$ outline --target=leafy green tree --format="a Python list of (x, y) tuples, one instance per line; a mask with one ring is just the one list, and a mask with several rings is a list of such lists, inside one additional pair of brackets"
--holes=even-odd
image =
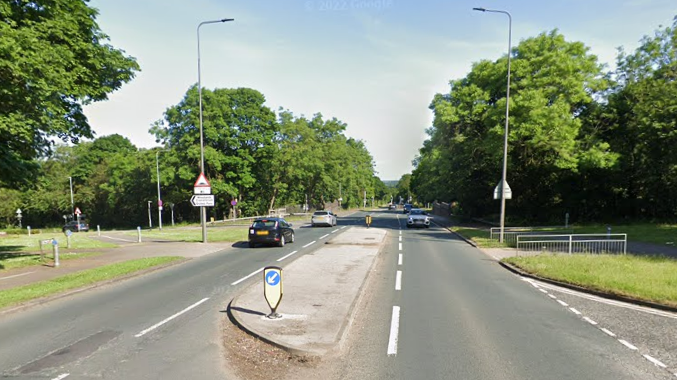
[(92, 137), (93, 133), (82, 110), (82, 105), (107, 99), (108, 94), (132, 79), (139, 68), (135, 60), (107, 43), (108, 37), (99, 28), (96, 22), (96, 10), (88, 6), (85, 0), (43, 0), (25, 1), (0, 1), (0, 105), (0, 164), (0, 186), (13, 185), (37, 170), (38, 166), (34, 159), (50, 150), (52, 137), (57, 136), (65, 141), (76, 142), (82, 137)]

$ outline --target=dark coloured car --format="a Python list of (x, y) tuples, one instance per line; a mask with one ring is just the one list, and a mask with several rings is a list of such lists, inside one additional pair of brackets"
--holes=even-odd
[(293, 243), (295, 239), (295, 234), (291, 223), (287, 222), (284, 218), (276, 218), (261, 218), (255, 219), (249, 229), (248, 238), (249, 247), (254, 247), (258, 244), (275, 245), (282, 247), (287, 243)]
[(413, 207), (413, 205), (408, 203), (404, 205), (403, 209), (403, 213), (407, 214), (408, 213), (410, 212)]
[(89, 224), (82, 221), (81, 220), (78, 224), (78, 221), (71, 221), (62, 227), (62, 231), (65, 233), (68, 229), (69, 230), (73, 232), (85, 232), (89, 231)]

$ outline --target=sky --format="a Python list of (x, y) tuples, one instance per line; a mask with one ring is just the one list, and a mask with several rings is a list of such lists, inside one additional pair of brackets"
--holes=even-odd
[(97, 137), (116, 133), (126, 137), (140, 149), (159, 145), (148, 131), (153, 122), (162, 119), (167, 108), (179, 103), (189, 88), (198, 82), (197, 25), (203, 21), (234, 18), (232, 22), (203, 25), (200, 29), (201, 82), (204, 89), (251, 87), (265, 95), (267, 106), (276, 112), (280, 107), (308, 117), (320, 112), (325, 118), (336, 118), (347, 124), (346, 135), (363, 141), (373, 157), (377, 174), (383, 180), (396, 180), (413, 170), (412, 163), (427, 136), (425, 130), (432, 124), (433, 116), (428, 107), (435, 93), (449, 93), (449, 81), (465, 77), (474, 63), (484, 59), (493, 61), (505, 55), (508, 49), (508, 18), (503, 14), (472, 11), (473, 6), (508, 11), (512, 14), (512, 47), (526, 39), (557, 28), (568, 41), (581, 41), (604, 63), (613, 69), (618, 46), (629, 52), (637, 48), (642, 37), (670, 24), (677, 13), (677, 1), (673, 0), (418, 0), (90, 0), (89, 5), (99, 10), (98, 25), (110, 38), (111, 44), (137, 59), (142, 71), (134, 79), (109, 96), (109, 100), (86, 106), (84, 110)]

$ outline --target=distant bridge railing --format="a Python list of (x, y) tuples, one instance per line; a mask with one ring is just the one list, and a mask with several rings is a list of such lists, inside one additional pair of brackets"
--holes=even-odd
[[(563, 226), (540, 226), (538, 227), (504, 227), (504, 243), (513, 247), (516, 245), (518, 235), (528, 235), (549, 233), (554, 235), (565, 234), (572, 234), (574, 230)], [(494, 240), (498, 240), (500, 236), (500, 227), (492, 227), (490, 230), (490, 239)]]
[(627, 234), (571, 234), (567, 235), (557, 234), (549, 235), (518, 235), (516, 238), (517, 253), (524, 252), (539, 252), (566, 253), (570, 254), (577, 253), (593, 253), (598, 254), (605, 253), (626, 254), (627, 250)]

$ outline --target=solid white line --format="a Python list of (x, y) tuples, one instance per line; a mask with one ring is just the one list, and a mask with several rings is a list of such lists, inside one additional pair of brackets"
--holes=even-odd
[(598, 323), (593, 320), (587, 317), (583, 317), (584, 320), (593, 325), (598, 325), (596, 324)]
[(574, 308), (572, 307), (568, 308), (575, 314), (577, 315), (581, 315), (582, 313)]
[(402, 251), (403, 247), (402, 249), (402, 243), (399, 243), (399, 251)]
[(403, 271), (397, 271), (396, 275), (396, 279), (395, 290), (401, 290), (402, 272)]
[(400, 234), (399, 239), (400, 243), (402, 241), (402, 237)]
[(5, 277), (1, 277), (0, 280), (8, 279), (22, 276), (27, 275), (33, 273), (35, 273), (35, 271), (30, 271), (32, 272), (28, 272), (20, 274)]
[(62, 374), (58, 376), (57, 377), (52, 379), (53, 380), (60, 380), (64, 379), (70, 375), (69, 373), (66, 373)]
[(233, 286), (239, 284), (239, 283), (244, 281), (249, 278), (264, 270), (264, 268), (260, 268), (254, 272), (230, 284)]
[(329, 237), (329, 234), (325, 234), (327, 235), (324, 235), (319, 238), (320, 240), (326, 238), (328, 235)]
[(387, 351), (388, 356), (397, 354), (398, 336), (399, 330), (400, 310), (400, 306), (393, 306), (393, 311), (392, 315), (390, 333), (388, 346)]
[(616, 337), (616, 334), (615, 334), (609, 330), (605, 328), (600, 328), (600, 330), (604, 332), (610, 336), (612, 337)]
[(331, 233), (334, 233), (340, 230), (338, 229), (334, 229), (336, 230), (331, 231)]
[(567, 307), (568, 307), (568, 304), (566, 302), (559, 300), (556, 301), (562, 305), (562, 306)]
[(556, 299), (556, 296), (552, 295), (553, 294), (548, 294), (549, 297), (553, 299)]
[(189, 311), (210, 299), (208, 298), (203, 298), (203, 299), (181, 311), (152, 326), (146, 329), (135, 335), (138, 338), (155, 329), (174, 319), (183, 314)]
[[(289, 254), (284, 256), (277, 260), (278, 262), (282, 261), (287, 258), (293, 255), (299, 251), (294, 251)], [(258, 274), (258, 271), (257, 272)]]
[(645, 354), (646, 355), (643, 355), (646, 359), (650, 361), (654, 364), (662, 368), (666, 368), (667, 366), (663, 363), (656, 359), (650, 356)]
[(398, 265), (400, 265), (401, 267), (403, 260), (403, 255), (401, 254), (399, 254), (398, 261)]
[(303, 246), (302, 248), (305, 248), (315, 243), (317, 241), (313, 241)]
[(620, 344), (621, 343), (632, 350), (637, 350), (637, 347), (636, 347), (628, 342), (624, 340), (620, 339), (619, 340)]

